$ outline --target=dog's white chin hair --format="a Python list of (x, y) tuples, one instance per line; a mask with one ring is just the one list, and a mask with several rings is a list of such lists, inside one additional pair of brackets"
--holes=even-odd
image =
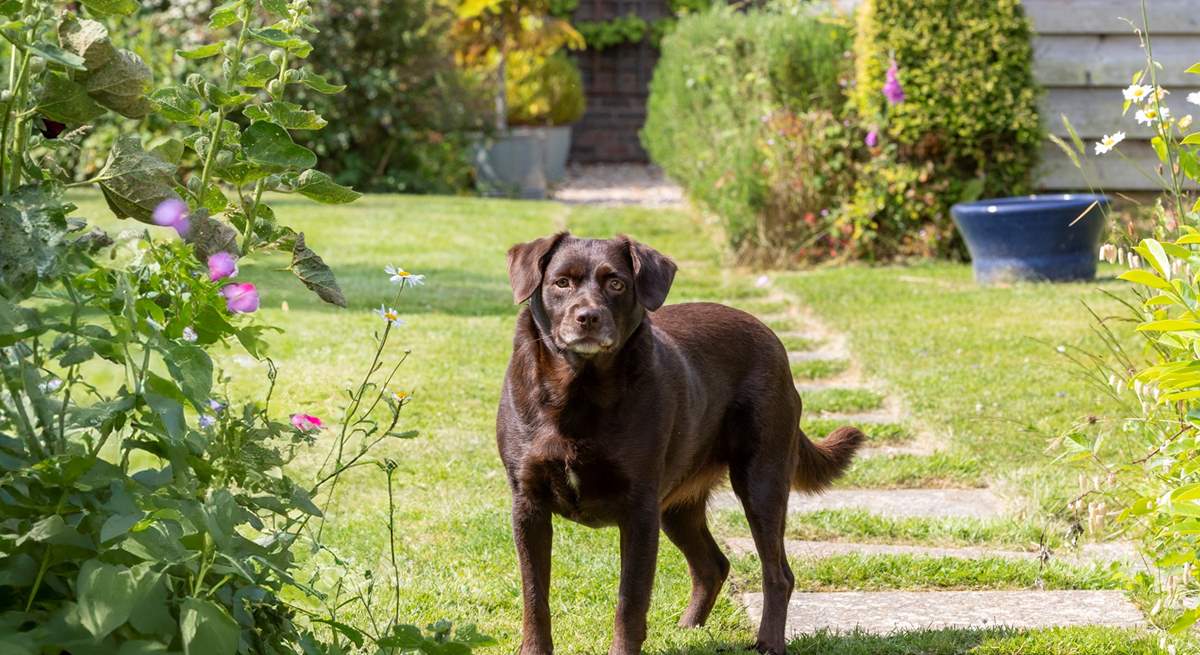
[(602, 346), (598, 343), (593, 341), (583, 341), (570, 344), (567, 349), (577, 354), (590, 355), (598, 354), (602, 350)]

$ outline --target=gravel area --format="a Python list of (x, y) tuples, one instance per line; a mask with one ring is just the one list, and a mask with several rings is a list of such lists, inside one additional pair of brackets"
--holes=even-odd
[[(1144, 626), (1145, 622), (1139, 610), (1129, 602), (1122, 591), (950, 591), (916, 592), (889, 591), (885, 592), (830, 592), (794, 594), (789, 605), (787, 627), (788, 637), (815, 632), (820, 629), (849, 631), (857, 627), (869, 633), (887, 634), (902, 630), (935, 629), (954, 627), (979, 629), (1001, 627), (1031, 629), (1061, 626), (1102, 625), (1124, 627)], [(754, 625), (761, 619), (762, 593), (750, 593), (739, 596)]]
[(566, 179), (551, 192), (552, 199), (569, 204), (582, 204), (608, 206), (682, 207), (686, 205), (682, 189), (663, 174), (657, 166), (642, 164), (606, 164), (581, 166), (574, 165), (569, 168)]

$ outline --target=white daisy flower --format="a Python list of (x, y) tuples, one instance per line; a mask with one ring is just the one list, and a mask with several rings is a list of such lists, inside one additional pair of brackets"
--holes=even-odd
[(1200, 92), (1193, 92), (1188, 94), (1186, 98), (1187, 102), (1198, 105), (1200, 105)]
[(389, 308), (381, 304), (380, 308), (374, 311), (388, 323), (394, 326), (402, 325), (404, 322), (400, 319), (398, 311), (393, 308)]
[(1118, 144), (1123, 141), (1126, 135), (1122, 130), (1110, 135), (1106, 135), (1099, 141), (1095, 143), (1095, 155), (1101, 155), (1108, 153)]
[(1148, 106), (1136, 112), (1135, 118), (1139, 124), (1150, 125), (1156, 121), (1169, 119), (1170, 113), (1169, 108), (1165, 106), (1161, 106), (1161, 116), (1158, 108), (1152, 106)]
[(1125, 100), (1137, 103), (1141, 103), (1149, 97), (1153, 90), (1152, 86), (1146, 85), (1132, 84), (1123, 90), (1123, 96)]
[(385, 271), (390, 277), (390, 282), (398, 284), (412, 286), (422, 285), (426, 276), (410, 273), (401, 267), (391, 266), (385, 266)]

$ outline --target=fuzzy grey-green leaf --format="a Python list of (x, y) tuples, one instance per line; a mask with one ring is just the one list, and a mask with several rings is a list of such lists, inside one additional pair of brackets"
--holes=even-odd
[(342, 307), (346, 307), (347, 303), (332, 271), (325, 263), (321, 257), (307, 247), (303, 232), (296, 235), (292, 251), (292, 259), (291, 270), (302, 283), (317, 294), (323, 301)]
[(115, 56), (99, 69), (93, 72), (87, 81), (88, 92), (100, 104), (128, 118), (140, 118), (146, 116), (153, 110), (153, 106), (145, 96), (151, 82), (151, 73), (149, 68), (135, 53), (125, 50), (119, 50)]
[(143, 150), (139, 139), (135, 136), (126, 136), (119, 139), (110, 152), (109, 158), (97, 179), (108, 205), (118, 218), (130, 218), (152, 225), (152, 215), (155, 208), (165, 200), (180, 198), (174, 189), (175, 166)]
[(361, 194), (348, 187), (337, 184), (326, 173), (311, 169), (300, 174), (292, 185), (296, 192), (318, 202), (325, 204), (344, 204), (352, 202), (360, 198)]
[(314, 111), (305, 109), (299, 105), (284, 101), (275, 101), (251, 106), (243, 110), (243, 114), (252, 121), (271, 121), (286, 129), (293, 130), (319, 130), (326, 126), (327, 122)]
[(51, 70), (44, 79), (36, 110), (41, 115), (51, 120), (70, 125), (77, 125), (89, 123), (105, 113), (105, 109), (98, 105), (88, 93), (86, 88), (72, 80), (64, 74)]
[(242, 133), (241, 142), (245, 158), (250, 162), (276, 172), (291, 170), (302, 170), (314, 167), (317, 162), (316, 155), (311, 151), (294, 143), (291, 137), (283, 127), (268, 121), (261, 121), (253, 123)]
[(63, 48), (83, 58), (85, 68), (89, 71), (95, 71), (107, 64), (116, 54), (116, 49), (112, 46), (107, 28), (97, 21), (86, 19), (81, 20), (69, 15), (59, 26), (59, 41)]

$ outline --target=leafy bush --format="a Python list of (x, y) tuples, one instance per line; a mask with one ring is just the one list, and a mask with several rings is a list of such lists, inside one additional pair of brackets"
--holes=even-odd
[[(1088, 466), (1096, 475), (1081, 479), (1081, 493), (1067, 509), (1094, 533), (1120, 532), (1139, 541), (1139, 545), (1156, 575), (1140, 571), (1133, 576), (1133, 588), (1154, 601), (1149, 616), (1156, 625), (1178, 633), (1188, 631), (1200, 618), (1195, 599), (1200, 593), (1200, 522), (1200, 467), (1196, 466), (1200, 445), (1200, 281), (1200, 201), (1193, 190), (1200, 179), (1200, 137), (1191, 130), (1192, 116), (1175, 117), (1169, 112), (1167, 91), (1157, 84), (1158, 64), (1152, 60), (1150, 35), (1143, 30), (1146, 64), (1124, 91), (1124, 115), (1154, 129), (1153, 145), (1161, 164), (1157, 178), (1163, 183), (1163, 193), (1152, 209), (1154, 238), (1145, 238), (1127, 251), (1126, 244), (1111, 243), (1102, 247), (1100, 256), (1127, 269), (1117, 277), (1131, 283), (1130, 293), (1121, 297), (1131, 316), (1096, 317), (1109, 353), (1083, 353), (1077, 361), (1088, 370), (1098, 390), (1113, 397), (1123, 413), (1108, 420), (1090, 417), (1062, 438), (1064, 459)], [(1058, 142), (1078, 165), (1089, 156), (1114, 156), (1126, 134), (1121, 130), (1096, 142), (1091, 153), (1071, 128), (1071, 143)], [(1186, 70), (1200, 75), (1200, 62)], [(1124, 230), (1114, 230), (1114, 236), (1121, 240)], [(1095, 168), (1081, 165), (1085, 175)]]
[[(855, 39), (856, 82), (852, 100), (861, 125), (877, 128), (887, 144), (864, 171), (847, 220), (883, 241), (867, 249), (875, 255), (914, 251), (924, 254), (945, 254), (962, 250), (949, 218), (949, 206), (962, 199), (1027, 194), (1043, 137), (1037, 109), (1038, 91), (1032, 76), (1031, 29), (1018, 0), (964, 3), (957, 0), (864, 0), (858, 11)], [(890, 104), (883, 93), (889, 66), (897, 65), (904, 101)]]
[[(299, 451), (312, 445), (324, 423), (293, 408), (286, 422), (270, 399), (277, 372), (267, 357), (269, 325), (252, 320), (261, 292), (252, 282), (234, 282), (238, 259), (274, 252), (288, 253), (295, 277), (328, 303), (346, 305), (333, 273), (305, 243), (304, 235), (278, 223), (263, 192), (295, 193), (325, 203), (353, 202), (359, 195), (315, 170), (316, 155), (293, 142), (290, 130), (318, 129), (325, 121), (313, 111), (285, 99), (299, 84), (330, 95), (341, 90), (300, 62), (313, 48), (302, 36), (311, 30), (309, 0), (235, 0), (212, 9), (210, 26), (220, 37), (180, 51), (185, 60), (215, 59), (224, 73), (163, 87), (150, 94), (150, 70), (137, 54), (117, 47), (100, 18), (113, 25), (138, 8), (135, 2), (8, 3), (0, 9), (24, 30), (7, 30), (12, 86), (5, 93), (0, 144), (0, 653), (340, 653), (368, 647), (394, 652), (461, 653), (488, 641), (468, 628), (453, 633), (442, 623), (426, 634), (376, 605), (379, 599), (344, 589), (343, 578), (327, 575), (341, 564), (310, 527), (326, 520), (316, 495), (332, 492), (345, 470), (376, 463), (390, 476), (396, 466), (371, 459), (373, 447), (386, 440), (413, 436), (396, 428), (408, 397), (389, 390), (396, 367), (382, 368), (395, 310), (386, 311), (363, 382), (350, 392), (325, 464), (309, 482), (283, 470)], [(77, 216), (64, 194), (72, 175), (62, 162), (72, 157), (87, 124), (110, 115), (172, 122), (183, 138), (160, 138), (148, 152), (137, 135), (118, 137), (101, 170), (84, 184), (97, 186), (115, 215), (147, 225), (113, 239)], [(210, 350), (235, 346), (269, 366), (266, 397), (249, 400), (229, 398)], [(360, 603), (372, 617), (371, 625), (352, 626), (343, 621), (347, 602)], [(176, 231), (184, 241), (153, 239), (149, 230)], [(401, 291), (418, 279), (397, 271)]]
[(662, 43), (662, 55), (653, 77), (642, 141), (655, 162), (687, 189), (690, 196), (721, 218), (731, 244), (744, 256), (792, 257), (797, 243), (809, 243), (812, 248), (829, 248), (831, 240), (803, 218), (828, 213), (843, 192), (853, 155), (848, 133), (841, 121), (849, 35), (845, 27), (805, 13), (785, 14), (762, 10), (739, 12), (726, 6), (684, 17)]
[(323, 157), (323, 168), (340, 183), (371, 191), (396, 191), (420, 193), (456, 193), (473, 187), (473, 170), (469, 159), (470, 133), (484, 128), (489, 114), (488, 100), (455, 66), (452, 48), (446, 36), (455, 15), (445, 4), (427, 0), (366, 0), (352, 3), (326, 3), (323, 12), (314, 19), (312, 64), (335, 73), (338, 81), (346, 85), (346, 92), (332, 97), (310, 92), (305, 99), (330, 121), (330, 127), (301, 140)]
[(580, 72), (574, 60), (564, 52), (560, 51), (545, 57), (523, 52), (514, 53), (509, 56), (506, 72), (506, 89), (508, 104), (508, 124), (513, 125), (550, 125), (559, 126), (572, 124), (583, 116), (586, 106), (586, 101)]

